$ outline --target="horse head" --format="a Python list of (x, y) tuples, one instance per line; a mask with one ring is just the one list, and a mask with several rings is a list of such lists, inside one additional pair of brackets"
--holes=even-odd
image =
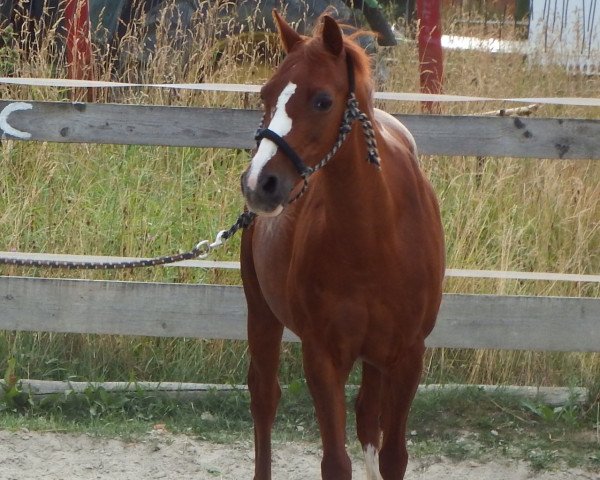
[(344, 36), (337, 22), (329, 16), (324, 15), (313, 37), (306, 37), (297, 33), (275, 10), (273, 13), (286, 57), (276, 72), (261, 89), (261, 96), (264, 106), (264, 115), (261, 127), (257, 133), (257, 148), (248, 169), (242, 176), (242, 190), (249, 208), (257, 214), (275, 216), (281, 213), (292, 197), (294, 191), (304, 180), (305, 186), (308, 177), (335, 146), (340, 147), (340, 140), (350, 133), (350, 125), (346, 124), (346, 133), (341, 132), (348, 110), (348, 99), (355, 94), (371, 109), (370, 96), (371, 89), (368, 57), (353, 41)]

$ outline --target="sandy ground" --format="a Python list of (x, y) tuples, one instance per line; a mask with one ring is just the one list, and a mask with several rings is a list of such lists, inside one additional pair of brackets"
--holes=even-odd
[[(0, 479), (5, 480), (54, 479), (58, 480), (75, 479), (147, 480), (154, 479), (200, 480), (211, 479), (251, 479), (253, 468), (253, 451), (251, 443), (237, 443), (229, 445), (210, 444), (182, 435), (173, 435), (161, 430), (150, 433), (144, 440), (134, 443), (77, 435), (20, 431), (16, 432), (0, 431)], [(441, 458), (429, 458), (412, 461), (405, 479), (450, 480), (517, 480), (526, 479), (545, 480), (600, 479), (598, 474), (578, 470), (533, 474), (524, 463), (499, 461), (489, 463), (465, 462), (455, 463)], [(275, 444), (273, 479), (290, 480), (315, 480), (319, 478), (319, 449), (314, 445), (299, 443)], [(354, 459), (354, 479), (365, 480), (363, 459)]]

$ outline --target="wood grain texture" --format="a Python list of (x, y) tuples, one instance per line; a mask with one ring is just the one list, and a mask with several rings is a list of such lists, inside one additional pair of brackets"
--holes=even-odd
[(437, 325), (428, 339), (428, 346), (445, 347), (559, 351), (600, 351), (600, 299), (594, 298), (479, 295), (445, 294)]
[[(246, 340), (246, 306), (241, 287), (223, 286), (53, 279), (18, 277), (0, 277), (0, 329), (7, 330), (155, 336)], [(427, 342), (428, 346), (437, 347), (543, 350), (558, 351), (600, 351), (600, 299), (585, 298), (506, 296), (445, 294), (437, 325)], [(287, 330), (284, 338), (289, 341), (298, 340)]]
[[(260, 121), (261, 112), (241, 109), (217, 109), (182, 107), (52, 102), (27, 102), (33, 106), (30, 110), (13, 111), (6, 120), (10, 126), (32, 135), (27, 140), (75, 143), (103, 143), (247, 149), (254, 147), (254, 134)], [(455, 155), (563, 159), (600, 159), (600, 120), (553, 119), (508, 117), (415, 115), (395, 115), (413, 132), (421, 153), (429, 155)], [(0, 101), (0, 112), (14, 101)]]

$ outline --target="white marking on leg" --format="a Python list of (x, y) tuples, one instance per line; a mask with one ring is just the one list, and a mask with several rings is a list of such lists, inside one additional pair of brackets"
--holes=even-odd
[(17, 129), (8, 124), (8, 119), (9, 115), (14, 112), (24, 110), (29, 110), (33, 108), (32, 104), (23, 102), (13, 102), (4, 107), (0, 113), (0, 128), (3, 132), (3, 136), (5, 135), (9, 135), (16, 138), (23, 139), (28, 139), (31, 137), (31, 133), (25, 132)]
[(382, 480), (379, 468), (379, 453), (375, 446), (369, 443), (364, 450), (366, 468), (367, 480)]
[[(290, 81), (280, 94), (278, 98), (273, 116), (268, 128), (282, 137), (286, 135), (291, 131), (292, 125), (292, 119), (287, 115), (286, 108), (286, 104), (295, 92), (297, 85)], [(267, 163), (275, 154), (278, 148), (276, 144), (268, 139), (264, 138), (260, 142), (258, 149), (252, 160), (249, 172), (247, 178), (247, 186), (252, 190), (256, 189), (258, 178), (262, 170)]]

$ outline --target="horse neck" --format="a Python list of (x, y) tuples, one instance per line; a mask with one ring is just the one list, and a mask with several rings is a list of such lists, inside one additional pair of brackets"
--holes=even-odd
[(365, 140), (360, 123), (356, 122), (348, 138), (338, 153), (322, 172), (321, 186), (324, 199), (324, 207), (327, 214), (327, 224), (336, 229), (347, 229), (354, 230), (357, 222), (370, 222), (374, 219), (385, 215), (391, 208), (391, 203), (382, 173), (378, 167), (368, 162)]

